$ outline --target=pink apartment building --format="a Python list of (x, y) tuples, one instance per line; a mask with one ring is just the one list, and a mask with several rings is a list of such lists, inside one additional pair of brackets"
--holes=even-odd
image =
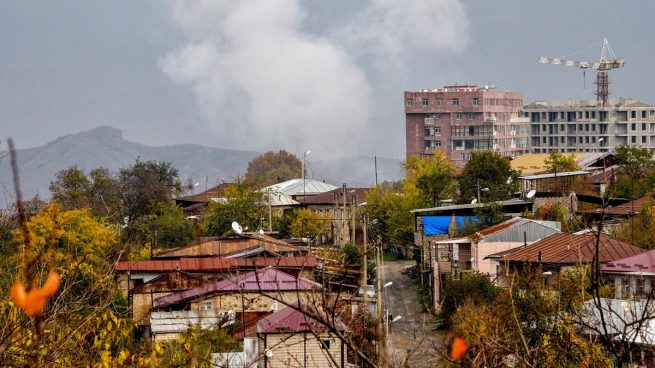
[(446, 154), (457, 167), (463, 166), (470, 157), (470, 152), (478, 150), (493, 150), (507, 156), (517, 156), (529, 152), (529, 139), (530, 119), (520, 116), (523, 103), (523, 94), (518, 92), (501, 91), (494, 88), (463, 85), (421, 90), (417, 92), (404, 92), (404, 101), (406, 120), (406, 151), (407, 157), (414, 155), (424, 156), (433, 155), (436, 150)]

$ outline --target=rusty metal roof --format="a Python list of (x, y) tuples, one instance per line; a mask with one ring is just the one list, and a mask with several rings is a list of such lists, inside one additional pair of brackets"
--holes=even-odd
[[(274, 333), (297, 332), (310, 331), (317, 332), (327, 330), (327, 327), (316, 319), (309, 316), (317, 312), (309, 311), (307, 307), (299, 303), (293, 305), (285, 308), (260, 320), (257, 324), (259, 333)], [(341, 331), (345, 330), (345, 325), (339, 320), (334, 320), (334, 327)], [(329, 320), (324, 312), (320, 311), (319, 314), (321, 319)], [(306, 310), (308, 312), (304, 313), (298, 309)]]
[(176, 197), (176, 201), (181, 202), (192, 202), (205, 203), (209, 202), (213, 198), (219, 198), (224, 196), (224, 191), (235, 183), (221, 183), (202, 192), (197, 194), (189, 195), (177, 198)]
[(116, 262), (116, 271), (136, 271), (145, 272), (149, 271), (158, 272), (168, 271), (176, 269), (189, 272), (215, 272), (239, 269), (258, 268), (270, 266), (282, 268), (315, 268), (317, 264), (317, 259), (313, 256), (304, 256), (302, 257), (264, 257), (242, 258), (223, 258), (213, 257), (191, 258), (182, 258), (174, 260), (161, 259), (137, 261), (120, 261)]
[(475, 233), (467, 237), (473, 241), (477, 241), (487, 236), (504, 230), (528, 220), (520, 217), (515, 217), (513, 218), (495, 225), (489, 227)]
[(635, 214), (639, 214), (642, 207), (647, 203), (655, 200), (652, 196), (646, 196), (623, 204), (613, 207), (599, 208), (582, 211), (582, 213), (589, 214), (593, 214), (600, 215), (602, 214), (610, 216), (629, 216)]
[(622, 272), (633, 273), (655, 273), (655, 250), (651, 250), (640, 254), (606, 263), (601, 266), (601, 271), (614, 273), (615, 272), (624, 273)]
[(132, 289), (130, 294), (146, 294), (152, 292), (161, 292), (163, 291), (170, 292), (186, 290), (202, 285), (204, 281), (201, 277), (178, 270), (172, 270), (150, 280)]
[(317, 290), (322, 288), (321, 284), (315, 282), (301, 277), (296, 277), (279, 270), (279, 269), (270, 266), (268, 267), (237, 276), (230, 279), (210, 283), (188, 290), (169, 295), (156, 299), (154, 303), (154, 307), (161, 307), (166, 305), (175, 304), (202, 296), (206, 296), (210, 294), (227, 293), (246, 291), (247, 292), (269, 292), (292, 291), (308, 291)]
[(205, 237), (197, 239), (195, 243), (191, 245), (174, 249), (164, 253), (156, 255), (155, 258), (176, 258), (187, 257), (210, 256), (223, 256), (259, 247), (262, 247), (268, 251), (275, 253), (292, 253), (296, 255), (300, 255), (306, 253), (306, 248), (295, 246), (283, 241), (264, 234), (249, 232), (241, 234), (234, 234), (227, 237)]
[[(335, 205), (335, 203), (343, 204), (343, 188), (339, 188), (320, 194), (308, 197), (302, 201), (303, 204), (312, 205), (317, 205), (321, 204), (330, 205)], [(365, 193), (372, 188), (346, 188), (346, 204), (347, 206), (351, 205), (353, 198), (356, 198), (358, 204), (365, 203)], [(334, 199), (336, 194), (336, 200)]]
[[(499, 261), (522, 262), (539, 262), (538, 257), (541, 256), (540, 262), (544, 263), (563, 264), (590, 263), (595, 253), (595, 247), (596, 237), (594, 233), (576, 234), (559, 233), (550, 236), (525, 247), (516, 248), (509, 251), (500, 252), (489, 257), (497, 256)], [(613, 239), (604, 234), (600, 234), (599, 245), (600, 261), (601, 263), (613, 261), (623, 258), (643, 253), (644, 249), (636, 247), (624, 242)]]

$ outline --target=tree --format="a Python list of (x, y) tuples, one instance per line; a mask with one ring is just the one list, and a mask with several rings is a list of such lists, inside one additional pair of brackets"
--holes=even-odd
[(207, 236), (222, 236), (232, 231), (231, 223), (234, 221), (238, 222), (244, 229), (259, 229), (267, 209), (264, 205), (263, 193), (254, 189), (250, 183), (237, 179), (235, 183), (226, 189), (224, 195), (225, 199), (217, 202), (210, 202), (207, 212), (201, 224), (202, 233)]
[(172, 202), (163, 202), (158, 204), (151, 214), (141, 217), (133, 222), (124, 233), (124, 240), (134, 244), (139, 244), (143, 245), (148, 244), (151, 250), (172, 248), (186, 245), (192, 241), (195, 237), (193, 225), (187, 218), (183, 210)]
[(416, 156), (412, 156), (402, 165), (405, 167), (407, 180), (414, 182), (417, 188), (431, 205), (438, 205), (439, 200), (451, 197), (454, 193), (455, 186), (454, 175), (454, 167), (443, 153), (436, 151), (434, 156), (422, 158)]
[(52, 200), (60, 204), (66, 210), (86, 208), (91, 208), (94, 214), (101, 217), (111, 218), (117, 221), (121, 212), (122, 204), (120, 188), (117, 181), (106, 168), (96, 168), (90, 171), (88, 175), (74, 165), (66, 169), (58, 172), (55, 180), (51, 182), (49, 188), (52, 195)]
[(328, 213), (317, 213), (309, 209), (301, 209), (297, 211), (296, 216), (291, 224), (291, 235), (295, 237), (306, 237), (314, 239), (318, 237), (329, 235), (332, 228), (332, 216)]
[(575, 159), (575, 155), (571, 153), (567, 155), (561, 153), (557, 151), (551, 151), (545, 161), (546, 166), (549, 172), (555, 173), (564, 172), (574, 171), (579, 169)]
[(58, 172), (55, 180), (50, 183), (49, 189), (52, 195), (52, 199), (61, 205), (65, 210), (78, 209), (90, 206), (89, 203), (88, 193), (90, 189), (91, 183), (82, 170), (76, 166), (72, 166), (67, 169)]
[(459, 193), (458, 200), (461, 203), (468, 203), (474, 198), (478, 198), (478, 192), (480, 197), (479, 200), (483, 203), (488, 203), (492, 201), (499, 201), (509, 199), (518, 188), (518, 182), (519, 172), (512, 169), (508, 159), (499, 153), (490, 151), (474, 151), (460, 174), (457, 178)]
[(89, 173), (88, 177), (91, 183), (88, 192), (88, 199), (90, 208), (96, 216), (104, 217), (115, 222), (119, 220), (123, 205), (121, 194), (121, 189), (118, 180), (112, 175), (108, 169), (100, 167), (92, 169)]
[(648, 149), (649, 148), (621, 145), (616, 150), (615, 159), (617, 164), (622, 165), (629, 179), (631, 188), (630, 195), (630, 199), (638, 198), (635, 195), (636, 192), (634, 186), (636, 180), (638, 181), (646, 176), (654, 166), (653, 159), (653, 152)]
[(142, 161), (138, 158), (133, 165), (119, 170), (118, 178), (124, 206), (124, 215), (127, 219), (128, 225), (137, 219), (153, 212), (159, 203), (170, 201), (174, 192), (181, 190), (181, 185), (178, 179), (178, 170), (173, 167), (170, 162)]
[(245, 180), (263, 187), (301, 176), (302, 164), (299, 158), (285, 150), (281, 150), (277, 152), (269, 151), (261, 155), (249, 162), (245, 178)]

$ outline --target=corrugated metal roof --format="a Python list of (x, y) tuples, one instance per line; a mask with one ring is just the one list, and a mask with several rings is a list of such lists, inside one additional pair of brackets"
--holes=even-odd
[(491, 226), (473, 234), (469, 235), (470, 239), (477, 242), (478, 241), (486, 236), (505, 230), (511, 227), (519, 224), (529, 220), (519, 217), (513, 218), (495, 225)]
[[(335, 205), (335, 194), (337, 199), (338, 203), (343, 203), (343, 188), (338, 188), (333, 190), (307, 198), (302, 202), (305, 204), (320, 204)], [(361, 203), (365, 202), (365, 193), (372, 188), (346, 188), (346, 204), (349, 205), (352, 203), (353, 198), (357, 198), (357, 203), (361, 204)]]
[(207, 284), (188, 290), (169, 295), (156, 299), (154, 303), (154, 307), (160, 307), (171, 304), (175, 304), (201, 296), (206, 296), (210, 294), (226, 293), (246, 291), (249, 292), (269, 292), (292, 291), (308, 291), (322, 289), (322, 285), (315, 282), (301, 277), (296, 277), (281, 271), (278, 268), (268, 267), (266, 268), (240, 275), (230, 279), (215, 282)]
[(547, 179), (560, 177), (577, 176), (586, 175), (590, 175), (590, 172), (586, 171), (572, 171), (570, 172), (547, 173), (542, 174), (526, 175), (521, 175), (520, 178), (522, 180), (532, 180)]
[(172, 250), (155, 256), (155, 258), (176, 258), (198, 256), (221, 256), (258, 247), (262, 247), (269, 251), (276, 253), (290, 253), (298, 255), (305, 253), (306, 249), (302, 247), (298, 247), (281, 240), (262, 234), (249, 232), (241, 234), (234, 234), (227, 237), (217, 237), (199, 238), (196, 244), (191, 245)]
[(633, 214), (639, 214), (642, 207), (647, 203), (655, 200), (652, 196), (646, 196), (617, 206), (611, 207), (606, 207), (603, 211), (603, 208), (599, 208), (582, 211), (582, 213), (589, 214), (601, 214), (608, 215), (621, 216), (621, 215), (625, 216)]
[(633, 256), (612, 261), (601, 265), (601, 271), (608, 272), (627, 272), (631, 273), (636, 272), (644, 272), (655, 273), (655, 250), (652, 250)]
[(264, 201), (265, 205), (269, 204), (274, 207), (281, 206), (287, 206), (298, 205), (300, 202), (296, 201), (289, 196), (284, 194), (272, 192), (264, 192)]
[(262, 188), (261, 191), (266, 192), (278, 193), (293, 197), (293, 196), (306, 195), (314, 195), (327, 192), (338, 188), (337, 186), (312, 179), (305, 179), (305, 182), (303, 186), (303, 179), (292, 179), (287, 181)]
[[(293, 306), (287, 307), (273, 314), (262, 319), (257, 324), (259, 334), (260, 333), (304, 332), (309, 331), (318, 332), (328, 330), (324, 324), (306, 314), (314, 314), (310, 311), (304, 313), (298, 310), (300, 308), (307, 309), (301, 304), (296, 304)], [(335, 328), (340, 331), (345, 330), (345, 325), (337, 319), (334, 324)], [(319, 312), (322, 319), (326, 317), (325, 313)]]
[[(506, 252), (497, 253), (488, 257), (499, 256), (499, 261), (529, 262), (537, 262), (540, 254), (542, 263), (566, 264), (585, 263), (590, 263), (594, 255), (596, 237), (594, 233), (576, 234), (559, 233), (548, 237), (525, 247), (516, 248)], [(613, 239), (604, 234), (600, 234), (600, 263), (608, 262), (643, 253), (643, 249), (636, 247), (624, 242)]]
[(116, 264), (116, 271), (155, 271), (159, 272), (177, 269), (190, 272), (213, 272), (256, 267), (257, 268), (271, 266), (285, 268), (315, 268), (317, 264), (317, 259), (313, 256), (306, 256), (302, 257), (264, 257), (242, 258), (221, 258), (215, 257), (193, 258), (181, 258), (177, 260), (159, 260), (127, 261), (118, 261)]
[(542, 239), (559, 232), (558, 223), (551, 221), (540, 221), (518, 217), (513, 218), (492, 226), (470, 235), (469, 238), (474, 241), (478, 242), (482, 240), (490, 242), (507, 241), (515, 242), (526, 241), (531, 242)]
[[(413, 213), (432, 212), (440, 212), (456, 210), (461, 209), (472, 209), (487, 206), (489, 203), (477, 203), (473, 204), (463, 204), (453, 205), (438, 207), (429, 208), (415, 209), (409, 211)], [(527, 204), (532, 204), (532, 202), (522, 200), (514, 199), (509, 200), (493, 202), (501, 206), (522, 205)]]

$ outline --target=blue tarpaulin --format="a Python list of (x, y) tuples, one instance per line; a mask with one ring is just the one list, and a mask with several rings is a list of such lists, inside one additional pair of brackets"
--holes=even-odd
[[(448, 234), (448, 228), (452, 218), (451, 216), (422, 216), (424, 234), (429, 235)], [(455, 216), (456, 225), (459, 230), (462, 230), (467, 223), (477, 223), (479, 220), (477, 216)]]

